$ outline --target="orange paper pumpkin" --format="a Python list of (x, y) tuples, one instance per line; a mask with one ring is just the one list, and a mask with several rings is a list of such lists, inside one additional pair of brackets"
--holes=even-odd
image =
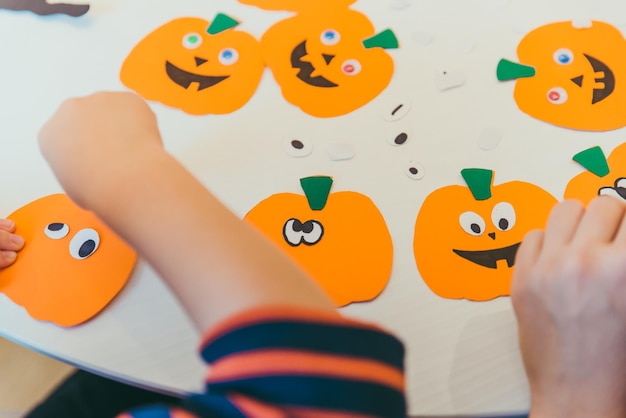
[(285, 99), (309, 114), (318, 117), (331, 117), (343, 115), (362, 107), (381, 93), (388, 86), (394, 71), (394, 62), (385, 49), (399, 47), (395, 35), (388, 29), (376, 35), (373, 25), (365, 15), (347, 8), (353, 1), (295, 1), (239, 0), (244, 3), (274, 10), (281, 6), (298, 13), (293, 17), (280, 21), (266, 31), (261, 40), (263, 57), (281, 88)]
[(417, 217), (414, 233), (414, 254), (417, 267), (424, 281), (434, 293), (443, 298), (485, 301), (510, 294), (510, 287), (516, 252), (526, 233), (531, 230), (544, 227), (551, 209), (557, 202), (555, 198), (544, 190), (530, 183), (515, 181), (493, 186), (493, 172), (489, 170), (467, 169), (462, 172), (469, 187), (453, 185), (436, 190), (426, 198)]
[(620, 199), (626, 200), (626, 143), (617, 147), (610, 155), (607, 159), (602, 151), (599, 147), (593, 147), (575, 155), (573, 159), (579, 163), (588, 170), (580, 174), (573, 178), (567, 185), (564, 195), (564, 199), (575, 199), (581, 201), (586, 207), (596, 196), (603, 195), (613, 196)]
[(130, 53), (123, 64), (120, 75), (121, 81), (147, 100), (154, 100), (194, 115), (231, 113), (245, 105), (256, 91), (264, 70), (259, 42), (250, 34), (233, 29), (239, 23), (228, 16), (220, 14), (211, 22), (198, 18), (179, 18), (163, 25), (143, 39)]
[(372, 300), (380, 294), (389, 280), (392, 268), (393, 248), (390, 234), (381, 213), (369, 198), (359, 193), (349, 191), (330, 193), (332, 178), (323, 176), (304, 178), (301, 182), (305, 195), (284, 193), (271, 196), (257, 205), (245, 216), (245, 220), (253, 225), (297, 262), (328, 294), (339, 307), (355, 302)]
[(606, 131), (626, 126), (626, 112), (622, 111), (626, 103), (626, 84), (620, 77), (626, 77), (626, 42), (620, 30), (606, 23), (595, 21), (590, 28), (575, 28), (571, 22), (562, 22), (545, 25), (534, 30), (524, 37), (518, 48), (518, 57), (523, 66), (502, 59), (498, 69), (499, 80), (517, 79), (514, 96), (520, 109), (534, 118), (566, 128), (594, 131)]
[(19, 209), (8, 217), (16, 223), (16, 233), (25, 238), (26, 243), (14, 264), (0, 271), (0, 290), (15, 303), (25, 308), (33, 318), (43, 321), (50, 321), (62, 326), (73, 326), (88, 320), (98, 313), (114, 298), (127, 282), (135, 264), (136, 254), (129, 246), (109, 229), (94, 215), (76, 206), (66, 195), (56, 194), (39, 199)]

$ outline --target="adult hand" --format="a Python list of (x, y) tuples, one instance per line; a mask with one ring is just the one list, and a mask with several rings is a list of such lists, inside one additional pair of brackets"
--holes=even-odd
[(586, 211), (579, 202), (566, 201), (557, 205), (552, 212), (545, 231), (534, 231), (528, 234), (518, 252), (512, 287), (512, 300), (519, 325), (520, 346), (531, 390), (531, 417), (626, 417), (626, 221), (626, 203), (612, 197), (599, 197), (590, 203)]
[(5, 219), (0, 219), (0, 268), (5, 268), (12, 264), (16, 259), (17, 253), (24, 245), (24, 238), (14, 234), (15, 229), (15, 225), (13, 221)]

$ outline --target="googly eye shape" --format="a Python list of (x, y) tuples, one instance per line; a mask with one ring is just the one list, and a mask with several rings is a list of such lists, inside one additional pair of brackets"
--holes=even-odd
[(560, 87), (556, 87), (554, 88), (553, 88), (548, 92), (547, 97), (548, 101), (552, 103), (557, 105), (564, 104), (568, 99), (568, 94), (565, 89), (564, 89)]
[(486, 224), (483, 218), (479, 215), (474, 212), (469, 211), (461, 214), (459, 220), (461, 226), (464, 231), (469, 234), (473, 236), (481, 236), (485, 232)]
[(555, 62), (560, 65), (568, 65), (574, 62), (574, 53), (570, 50), (566, 48), (561, 48), (556, 51), (553, 56)]
[(352, 59), (345, 61), (342, 65), (342, 72), (346, 75), (350, 76), (354, 76), (358, 75), (361, 71), (362, 67), (359, 61), (354, 59)]
[(291, 138), (286, 138), (283, 142), (283, 150), (289, 155), (293, 157), (300, 158), (305, 157), (311, 154), (313, 150), (313, 145), (311, 141), (307, 139), (299, 137), (295, 137)]
[(324, 231), (322, 224), (320, 222), (313, 220), (309, 220), (303, 223), (299, 219), (292, 218), (286, 222), (283, 228), (283, 234), (284, 238), (289, 245), (296, 247), (302, 244), (309, 246), (314, 245), (321, 241)]
[(331, 46), (335, 45), (339, 43), (341, 39), (341, 36), (339, 32), (333, 29), (328, 29), (324, 31), (323, 31), (320, 38), (322, 44), (329, 46)]
[(387, 139), (390, 145), (396, 146), (400, 146), (404, 145), (409, 141), (410, 135), (408, 131), (401, 131), (394, 134), (390, 135)]
[(46, 236), (52, 239), (57, 240), (61, 239), (67, 236), (69, 232), (69, 228), (67, 224), (61, 223), (50, 223), (44, 228), (44, 232)]
[(501, 231), (507, 231), (511, 229), (515, 226), (516, 220), (516, 215), (514, 207), (510, 203), (504, 202), (496, 204), (492, 212), (492, 221), (495, 227)]
[(224, 65), (231, 65), (235, 64), (238, 60), (239, 59), (239, 55), (237, 51), (235, 49), (231, 48), (226, 48), (219, 53), (219, 62)]
[(184, 47), (188, 49), (195, 49), (199, 47), (202, 43), (203, 39), (201, 35), (197, 33), (189, 33), (184, 36), (182, 42)]
[(405, 172), (408, 177), (414, 180), (421, 180), (425, 175), (425, 170), (423, 166), (419, 163), (418, 162), (410, 161), (407, 165), (405, 169)]
[(72, 257), (79, 260), (85, 259), (92, 255), (98, 248), (100, 241), (99, 233), (93, 229), (88, 228), (78, 231), (74, 236), (70, 242), (69, 246), (69, 250)]

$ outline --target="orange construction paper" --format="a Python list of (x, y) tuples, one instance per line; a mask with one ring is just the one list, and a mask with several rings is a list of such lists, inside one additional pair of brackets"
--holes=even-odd
[(626, 42), (620, 30), (604, 22), (594, 21), (591, 28), (574, 28), (571, 22), (559, 22), (537, 28), (524, 37), (518, 48), (518, 55), (522, 64), (536, 68), (536, 76), (517, 80), (514, 94), (516, 102), (522, 111), (535, 118), (562, 127), (580, 130), (597, 131), (604, 131), (616, 129), (626, 126), (626, 113), (623, 109), (626, 105)]
[(356, 192), (346, 191), (330, 194), (323, 210), (312, 210), (304, 195), (289, 193), (276, 194), (261, 202), (243, 218), (259, 230), (299, 264), (328, 294), (338, 306), (344, 306), (354, 302), (369, 301), (377, 297), (383, 290), (387, 284), (391, 274), (393, 258), (393, 247), (391, 237), (383, 217), (375, 205), (368, 197)]
[[(25, 238), (26, 243), (14, 264), (0, 271), (0, 292), (4, 293), (15, 303), (25, 308), (33, 318), (43, 321), (49, 321), (61, 326), (73, 326), (87, 321), (99, 312), (114, 298), (127, 282), (136, 262), (136, 254), (129, 246), (102, 223), (95, 215), (78, 207), (65, 194), (55, 194), (34, 201), (12, 213), (8, 218), (16, 222), (16, 233)], [(94, 243), (98, 243), (95, 251), (91, 252)], [(49, 224), (56, 224), (47, 231)]]
[(608, 195), (626, 200), (626, 143), (623, 143), (614, 149), (607, 159), (608, 164), (610, 171), (607, 175), (601, 177), (596, 175), (589, 171), (585, 171), (571, 179), (566, 188), (564, 194), (564, 199), (575, 199), (580, 201), (586, 206), (595, 198), (600, 195)]
[(231, 28), (212, 35), (207, 32), (211, 22), (198, 18), (188, 17), (177, 19), (163, 25), (144, 38), (130, 53), (123, 64), (120, 75), (121, 81), (128, 87), (146, 99), (160, 102), (168, 106), (180, 109), (192, 115), (223, 114), (234, 112), (246, 104), (254, 94), (261, 79), (265, 67), (262, 59), (260, 44), (251, 34)]
[(413, 245), (416, 264), (422, 279), (434, 293), (443, 298), (483, 301), (509, 295), (515, 257), (518, 247), (526, 233), (531, 230), (544, 227), (551, 209), (557, 202), (556, 198), (536, 185), (518, 181), (514, 181), (491, 187), (492, 196), (483, 200), (476, 200), (468, 187), (457, 185), (446, 186), (435, 191), (426, 198), (416, 219)]
[(240, 2), (274, 10), (283, 3), (286, 9), (298, 12), (293, 17), (280, 21), (268, 29), (261, 39), (263, 57), (281, 88), (285, 99), (308, 114), (318, 117), (334, 117), (349, 113), (363, 106), (379, 95), (388, 85), (394, 73), (394, 61), (385, 49), (378, 47), (366, 48), (362, 42), (376, 34), (371, 22), (365, 15), (347, 8), (352, 1), (322, 1), (318, 2), (304, 1), (281, 2), (256, 0)]

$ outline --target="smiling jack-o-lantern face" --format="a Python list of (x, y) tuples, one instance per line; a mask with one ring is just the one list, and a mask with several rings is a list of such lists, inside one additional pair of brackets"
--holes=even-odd
[[(264, 60), (271, 70), (287, 101), (297, 106), (310, 115), (321, 117), (333, 117), (349, 113), (366, 104), (380, 94), (388, 86), (394, 71), (394, 62), (385, 49), (399, 47), (395, 35), (388, 29), (376, 35), (373, 25), (365, 15), (347, 8), (347, 2), (297, 2), (292, 2), (292, 9), (297, 9), (298, 15), (279, 22), (270, 28), (261, 39)], [(246, 0), (242, 3), (270, 7), (269, 1)]]
[(66, 195), (58, 194), (39, 199), (21, 208), (9, 216), (16, 223), (16, 233), (24, 237), (26, 243), (14, 264), (0, 271), (0, 292), (5, 294), (15, 303), (25, 308), (32, 317), (38, 320), (49, 321), (62, 326), (73, 326), (88, 320), (99, 312), (114, 298), (127, 282), (136, 261), (136, 254), (128, 245), (103, 224), (95, 215), (79, 208)]
[(301, 179), (301, 185), (306, 195), (288, 193), (276, 194), (258, 204), (245, 216), (245, 220), (252, 224), (299, 264), (328, 294), (339, 307), (355, 302), (372, 300), (382, 292), (390, 277), (393, 258), (393, 248), (390, 234), (381, 213), (369, 198), (359, 193), (349, 191), (330, 193), (332, 179), (323, 175)]
[(626, 201), (626, 143), (624, 143), (614, 149), (614, 150), (607, 159), (602, 151), (599, 147), (594, 147), (581, 152), (574, 156), (574, 160), (579, 163), (588, 170), (573, 178), (568, 184), (564, 193), (564, 199), (575, 199), (580, 201), (586, 206), (595, 198), (600, 195), (612, 196), (624, 201)]
[(606, 23), (594, 21), (590, 28), (575, 28), (571, 22), (560, 22), (539, 27), (527, 35), (519, 44), (518, 55), (522, 66), (502, 59), (498, 69), (498, 76), (500, 80), (518, 79), (515, 89), (515, 100), (522, 111), (538, 119), (566, 128), (594, 131), (606, 131), (626, 126), (626, 113), (622, 110), (626, 104), (626, 41), (618, 29)]
[(211, 24), (207, 21), (199, 18), (180, 18), (161, 26), (141, 41), (131, 52), (123, 64), (120, 75), (122, 82), (148, 100), (154, 100), (194, 115), (230, 113), (240, 108), (248, 102), (258, 87), (264, 69), (259, 42), (250, 34), (233, 29), (238, 23), (230, 17), (219, 14)]
[(483, 301), (509, 295), (516, 252), (526, 233), (533, 229), (544, 227), (551, 209), (557, 202), (555, 198), (544, 190), (530, 183), (515, 181), (492, 186), (493, 174), (490, 170), (469, 169), (462, 171), (469, 187), (454, 185), (438, 189), (426, 198), (417, 217), (414, 233), (414, 254), (417, 267), (424, 281), (433, 292), (443, 298)]

